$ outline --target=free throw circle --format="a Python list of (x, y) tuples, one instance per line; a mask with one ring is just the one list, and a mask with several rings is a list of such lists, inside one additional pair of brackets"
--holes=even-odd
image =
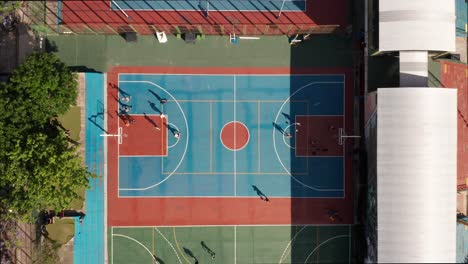
[(226, 148), (233, 151), (237, 151), (243, 149), (248, 143), (250, 137), (248, 128), (242, 123), (237, 121), (233, 121), (224, 125), (224, 127), (222, 128), (220, 137), (221, 141)]

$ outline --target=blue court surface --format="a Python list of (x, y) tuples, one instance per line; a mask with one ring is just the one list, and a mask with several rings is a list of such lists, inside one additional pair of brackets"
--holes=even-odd
[(280, 0), (184, 0), (148, 0), (144, 1), (140, 0), (118, 0), (114, 1), (111, 1), (111, 8), (115, 10), (123, 9), (124, 10), (147, 11), (155, 10), (166, 11), (248, 11), (276, 11), (280, 10), (289, 12), (293, 11), (302, 12), (306, 10), (306, 0), (288, 0), (284, 1)]
[[(344, 116), (344, 75), (190, 75), (126, 74), (120, 73), (119, 78), (119, 87), (122, 93), (131, 95), (133, 101), (130, 115), (158, 115), (161, 110), (168, 116), (168, 125), (180, 131), (180, 138), (176, 138), (168, 132), (168, 155), (163, 157), (159, 156), (127, 156), (119, 155), (119, 197), (169, 196), (188, 197), (258, 197), (252, 186), (255, 186), (270, 197), (344, 197), (344, 156), (315, 156), (299, 157), (295, 155), (295, 140), (294, 117), (299, 115), (320, 116)], [(220, 137), (222, 128), (234, 120), (243, 123), (248, 129), (248, 143), (241, 149), (235, 152), (226, 147)], [(165, 98), (169, 101), (161, 106), (158, 98)], [(286, 138), (284, 132), (291, 134), (292, 138)]]

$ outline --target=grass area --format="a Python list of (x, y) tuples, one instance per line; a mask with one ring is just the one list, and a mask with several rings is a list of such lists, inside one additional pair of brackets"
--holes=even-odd
[[(46, 228), (48, 233), (48, 237), (56, 242), (61, 245), (67, 243), (74, 235), (74, 219), (56, 219), (55, 224), (47, 225)], [(79, 141), (79, 137), (81, 126), (81, 122), (80, 117), (81, 109), (80, 107), (72, 106), (67, 113), (63, 115), (58, 117), (59, 122), (61, 123), (64, 128), (70, 131), (70, 138), (75, 141)], [(80, 197), (74, 200), (70, 205), (69, 209), (80, 210), (83, 208), (85, 193), (85, 188), (81, 188), (77, 191)]]
[(72, 106), (69, 110), (68, 112), (63, 115), (58, 117), (59, 122), (61, 123), (63, 127), (64, 127), (70, 131), (70, 136), (72, 140), (77, 141), (79, 140), (80, 128), (81, 127), (80, 116), (81, 111), (80, 107), (74, 106)]
[(83, 208), (85, 195), (85, 188), (80, 188), (78, 191), (80, 198), (75, 199), (70, 205), (70, 207), (69, 209), (77, 210), (81, 210)]
[(53, 240), (59, 244), (62, 245), (68, 242), (74, 235), (74, 220), (72, 219), (56, 219), (54, 224), (48, 225), (47, 224), (46, 229), (48, 233), (48, 237), (52, 240)]

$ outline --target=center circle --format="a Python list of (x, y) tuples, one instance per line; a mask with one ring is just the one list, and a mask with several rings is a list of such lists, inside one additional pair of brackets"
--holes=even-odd
[(243, 149), (248, 143), (249, 139), (249, 131), (247, 127), (243, 123), (235, 121), (231, 121), (223, 126), (220, 136), (221, 141), (226, 148), (230, 150), (235, 151)]

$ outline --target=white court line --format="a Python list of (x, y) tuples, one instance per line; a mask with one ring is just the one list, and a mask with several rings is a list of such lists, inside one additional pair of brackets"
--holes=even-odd
[[(176, 141), (173, 145), (167, 147), (168, 149), (173, 147), (178, 144), (178, 143), (180, 139), (180, 137), (178, 137)], [(175, 125), (171, 123), (167, 123), (167, 125), (171, 125), (169, 126), (173, 127), (178, 131), (180, 131), (178, 127)]]
[[(234, 196), (237, 196), (237, 161), (236, 156), (237, 158), (236, 151), (234, 151), (234, 152)], [(234, 122), (236, 122), (236, 75), (233, 76), (233, 81), (234, 81), (233, 85), (234, 109)], [(234, 146), (237, 147), (236, 140), (236, 123), (234, 123)]]
[(113, 238), (113, 231), (114, 227), (111, 227), (111, 258), (112, 256), (111, 264), (115, 263), (114, 262), (114, 256), (113, 251), (114, 247)]
[[(151, 257), (151, 259), (154, 259), (154, 257), (150, 250), (147, 247), (137, 240), (131, 237), (125, 235), (119, 234), (115, 234), (111, 235), (114, 236), (126, 238), (138, 244), (144, 248), (149, 254)], [(113, 257), (112, 261), (114, 259), (114, 255)]]
[(234, 243), (235, 241), (234, 246), (234, 264), (238, 263), (237, 262), (237, 226), (234, 226)]
[(296, 238), (307, 226), (303, 226), (293, 237), (288, 243), (281, 256), (278, 264), (281, 264), (283, 261), (284, 256), (286, 252)]
[(306, 264), (308, 260), (313, 254), (317, 249), (318, 249), (324, 244), (334, 239), (344, 237), (348, 237), (348, 235), (339, 235), (341, 236), (336, 236), (328, 239), (324, 241), (314, 248), (314, 249), (307, 257), (304, 262), (304, 264)]
[[(236, 225), (185, 225), (173, 226), (169, 226), (161, 225), (156, 227), (161, 228), (172, 228), (176, 227), (177, 228), (210, 227), (235, 227), (233, 226), (240, 227), (294, 227), (298, 226), (303, 227), (335, 227), (340, 226), (338, 227), (343, 227), (347, 226), (350, 227), (354, 224), (270, 224), (256, 225), (258, 224), (252, 225), (246, 225), (238, 224)], [(138, 228), (155, 228), (155, 226), (126, 226), (122, 225), (124, 226), (118, 226), (114, 228), (118, 229), (122, 229), (131, 228), (133, 229)]]
[(182, 264), (182, 262), (177, 252), (172, 244), (158, 229), (159, 228), (154, 227), (154, 228), (163, 238), (169, 245), (172, 249), (176, 255), (177, 259), (178, 259), (180, 264)]
[[(107, 219), (108, 209), (108, 191), (107, 187), (108, 167), (108, 140), (105, 138), (103, 141), (104, 148), (103, 159), (104, 157), (103, 164), (103, 184), (104, 184), (103, 188), (104, 210), (103, 214), (104, 218), (104, 257), (105, 263), (108, 263), (108, 224)], [(104, 122), (103, 126), (105, 131), (108, 131), (108, 124), (107, 126), (108, 119), (108, 115), (107, 106), (108, 108), (107, 99), (107, 72), (104, 76), (104, 101)]]
[[(234, 151), (239, 151), (245, 148), (248, 144), (250, 140), (250, 132), (248, 128), (243, 122), (237, 121), (231, 121), (227, 123), (221, 128), (221, 133), (219, 134), (219, 138), (223, 146), (227, 149), (236, 152)], [(244, 127), (247, 132), (247, 136), (248, 136), (246, 143), (240, 148), (236, 149), (232, 149), (225, 145), (222, 138), (222, 132), (225, 128), (228, 125), (232, 123), (234, 123), (234, 147), (237, 147), (236, 140), (236, 125), (239, 124)]]
[[(276, 139), (275, 134), (277, 129), (273, 127), (272, 130), (273, 144), (276, 155), (278, 160), (282, 166), (285, 171), (290, 175), (292, 179), (304, 187), (306, 187), (313, 190), (321, 192), (330, 191), (343, 191), (344, 193), (344, 189), (326, 189), (316, 188), (312, 186), (306, 184), (302, 182), (293, 176), (283, 163), (278, 152), (276, 145)], [(277, 124), (280, 113), (284, 107), (287, 102), (289, 102), (292, 97), (297, 93), (303, 89), (316, 84), (343, 84), (343, 90), (344, 88), (344, 82), (313, 82), (305, 85), (299, 88), (288, 97), (283, 103), (279, 109), (275, 118), (274, 123)], [(344, 95), (343, 93), (343, 97), (344, 99)], [(343, 177), (344, 179), (344, 174)]]
[(152, 185), (144, 188), (119, 188), (119, 190), (127, 190), (142, 191), (150, 189), (160, 185), (161, 184), (170, 178), (173, 174), (179, 168), (183, 161), (187, 152), (189, 140), (189, 128), (187, 119), (183, 110), (181, 106), (175, 97), (165, 89), (162, 87), (150, 81), (120, 81), (120, 75), (119, 73), (119, 84), (121, 83), (120, 82), (133, 83), (146, 83), (156, 87), (160, 89), (170, 96), (174, 101), (177, 105), (184, 119), (184, 120), (186, 127), (186, 142), (184, 151), (182, 156), (176, 167), (171, 174), (170, 174), (155, 184)]
[[(257, 198), (258, 200), (258, 196), (204, 196), (156, 196), (143, 196), (139, 195), (141, 196), (120, 196), (118, 197), (123, 199), (128, 198), (139, 198), (143, 199), (148, 198), (146, 199), (159, 198), (198, 198), (211, 199), (209, 198), (216, 199), (231, 198), (248, 199)], [(273, 199), (277, 198), (290, 199), (294, 198), (295, 199), (343, 199), (346, 197), (344, 196), (323, 197), (321, 196), (306, 197), (286, 196), (269, 196), (269, 198)], [(118, 189), (121, 190), (125, 190), (123, 189)], [(178, 174), (173, 174), (176, 175)]]

